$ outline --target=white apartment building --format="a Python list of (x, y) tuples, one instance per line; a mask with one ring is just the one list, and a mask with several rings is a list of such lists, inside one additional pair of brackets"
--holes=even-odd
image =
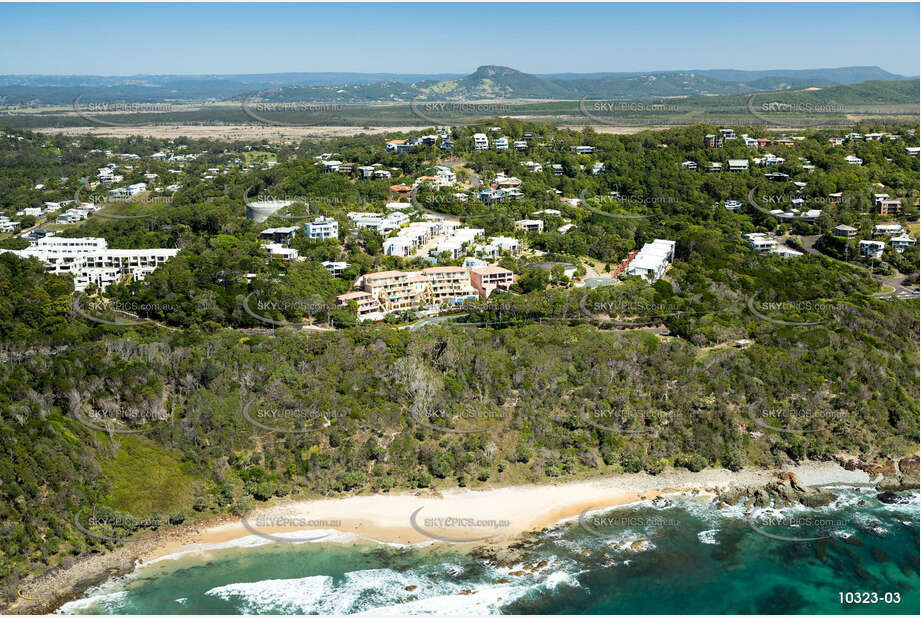
[(355, 224), (358, 229), (367, 228), (373, 229), (383, 236), (391, 232), (400, 228), (405, 224), (409, 222), (410, 218), (405, 212), (393, 211), (386, 215), (370, 212), (348, 212), (348, 216)]
[(475, 150), (484, 150), (488, 149), (489, 144), (488, 137), (483, 133), (475, 133), (473, 136), (474, 146)]
[(509, 142), (507, 137), (500, 137), (495, 140), (495, 148), (498, 152), (498, 150), (508, 150), (509, 146)]
[(520, 243), (517, 238), (500, 236), (501, 237), (493, 237), (489, 239), (489, 246), (495, 247), (498, 252), (507, 252), (516, 255), (520, 252)]
[(661, 278), (674, 257), (674, 253), (676, 242), (671, 240), (656, 239), (651, 243), (646, 243), (629, 264), (626, 270), (626, 274), (640, 276), (650, 282), (654, 282)]
[(144, 249), (108, 249), (106, 240), (102, 238), (66, 238), (54, 236), (32, 241), (27, 249), (9, 251), (24, 258), (35, 257), (45, 263), (47, 272), (54, 274), (73, 274), (75, 289), (83, 291), (92, 283), (103, 289), (109, 285), (127, 277), (133, 280), (142, 280), (170, 258), (178, 254), (179, 249), (166, 248)]
[(336, 219), (331, 217), (320, 217), (315, 218), (313, 222), (309, 222), (304, 225), (305, 236), (311, 239), (322, 240), (331, 238), (338, 239), (338, 223)]

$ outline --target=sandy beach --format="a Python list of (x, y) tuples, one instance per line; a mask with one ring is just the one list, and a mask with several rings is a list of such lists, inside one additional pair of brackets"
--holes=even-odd
[[(196, 543), (166, 542), (143, 557), (147, 560), (181, 552), (196, 551), (253, 535), (266, 535), (267, 540), (312, 538), (333, 532), (386, 543), (409, 544), (427, 542), (478, 542), (501, 544), (510, 542), (523, 533), (541, 529), (567, 519), (575, 518), (583, 511), (631, 503), (668, 493), (723, 490), (735, 486), (751, 487), (762, 486), (775, 478), (775, 471), (751, 469), (734, 472), (718, 469), (710, 469), (695, 473), (685, 470), (669, 469), (656, 476), (640, 473), (546, 485), (533, 485), (475, 490), (453, 489), (436, 494), (432, 492), (354, 496), (336, 499), (281, 501), (249, 513), (242, 518), (202, 528)], [(819, 485), (834, 483), (863, 484), (871, 482), (866, 472), (845, 470), (836, 464), (813, 463), (788, 468), (806, 485)]]
[[(469, 547), (478, 544), (506, 545), (524, 533), (542, 529), (590, 510), (626, 504), (671, 493), (713, 492), (734, 487), (760, 487), (776, 479), (776, 470), (746, 469), (735, 472), (723, 469), (710, 469), (695, 473), (686, 470), (669, 469), (655, 476), (644, 473), (619, 475), (587, 480), (475, 490), (456, 488), (440, 492), (428, 491), (315, 499), (276, 500), (241, 517), (225, 516), (219, 519), (175, 528), (153, 538), (126, 544), (106, 554), (88, 556), (67, 569), (60, 569), (23, 583), (22, 594), (41, 601), (20, 600), (3, 610), (7, 613), (42, 613), (80, 595), (84, 589), (144, 564), (194, 552), (203, 554), (247, 540), (263, 543), (285, 539), (296, 542), (319, 538), (332, 542), (378, 542), (402, 544), (449, 542)], [(867, 485), (875, 481), (864, 470), (847, 470), (835, 463), (806, 463), (782, 469), (794, 473), (804, 485)]]

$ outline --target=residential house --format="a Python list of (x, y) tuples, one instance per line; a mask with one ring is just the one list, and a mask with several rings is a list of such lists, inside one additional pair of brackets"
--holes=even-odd
[(527, 233), (543, 233), (544, 224), (543, 220), (524, 219), (515, 222), (515, 228), (526, 232)]
[(389, 140), (385, 144), (385, 150), (389, 152), (400, 154), (407, 153), (412, 150), (412, 144), (408, 143), (408, 140), (403, 139)]
[(347, 262), (337, 261), (325, 261), (320, 263), (333, 277), (340, 276), (347, 269), (349, 265)]
[(484, 150), (488, 149), (489, 142), (487, 136), (483, 133), (475, 133), (473, 136), (474, 146), (475, 150)]
[(880, 241), (864, 240), (860, 240), (858, 243), (858, 250), (862, 256), (878, 259), (882, 257), (883, 252), (885, 248), (885, 243)]
[(863, 160), (853, 155), (847, 155), (844, 159), (846, 163), (852, 165), (856, 165), (860, 166), (863, 162)]
[(723, 166), (722, 162), (710, 162), (707, 164), (706, 171), (709, 172), (721, 172)]
[(279, 243), (263, 243), (262, 247), (270, 253), (274, 257), (279, 257), (288, 261), (292, 261), (299, 258), (299, 253), (296, 249), (288, 247)]
[(753, 159), (756, 164), (762, 167), (773, 167), (781, 165), (785, 162), (784, 158), (777, 156), (771, 153), (767, 153), (762, 157)]
[(521, 164), (530, 172), (533, 173), (539, 173), (543, 171), (543, 167), (540, 163), (533, 161), (526, 161)]
[(732, 172), (747, 171), (749, 168), (749, 159), (731, 159), (728, 161), (729, 167), (729, 171)]
[(734, 212), (740, 210), (742, 206), (741, 202), (734, 200), (728, 200), (724, 202), (724, 207), (728, 210)]
[(304, 223), (305, 237), (316, 240), (333, 239), (338, 239), (338, 222), (335, 218), (319, 216), (312, 222)]
[(494, 144), (496, 150), (508, 150), (509, 146), (509, 141), (507, 137), (500, 137), (495, 140)]
[(296, 236), (297, 228), (296, 226), (269, 228), (260, 232), (260, 239), (269, 241), (275, 243), (281, 243), (286, 244)]
[(902, 253), (905, 249), (914, 245), (918, 241), (904, 233), (889, 240), (892, 246), (898, 253)]
[(745, 235), (749, 242), (749, 247), (760, 254), (764, 254), (773, 252), (777, 245), (776, 240), (763, 233), (751, 233)]
[(685, 161), (681, 164), (684, 169), (693, 170), (697, 170), (698, 166), (696, 162), (688, 160), (686, 161)]
[(772, 172), (768, 173), (765, 173), (764, 176), (767, 179), (776, 182), (783, 182), (788, 181), (790, 177), (788, 174), (780, 172)]
[(849, 239), (857, 238), (856, 237), (858, 230), (850, 226), (843, 224), (836, 226), (833, 230), (833, 235), (837, 237)]
[(892, 237), (900, 235), (905, 232), (900, 224), (880, 224), (874, 226), (873, 235), (886, 235)]
[(723, 144), (723, 138), (719, 136), (712, 134), (707, 134), (704, 139), (704, 147), (710, 148), (721, 147)]

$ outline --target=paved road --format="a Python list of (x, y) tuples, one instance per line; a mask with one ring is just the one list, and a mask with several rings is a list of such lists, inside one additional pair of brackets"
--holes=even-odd
[(881, 285), (893, 288), (893, 290), (888, 292), (883, 292), (871, 295), (875, 298), (887, 300), (896, 299), (904, 299), (919, 298), (919, 293), (918, 289), (903, 285), (902, 282), (907, 276), (900, 274), (899, 275), (886, 278), (877, 278)]
[(466, 316), (468, 314), (455, 314), (453, 315), (432, 317), (430, 318), (426, 318), (410, 325), (398, 327), (398, 329), (403, 329), (416, 330), (428, 325), (441, 323)]

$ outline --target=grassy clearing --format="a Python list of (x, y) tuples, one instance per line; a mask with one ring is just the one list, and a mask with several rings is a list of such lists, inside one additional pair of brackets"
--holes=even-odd
[(113, 506), (119, 510), (127, 512), (139, 517), (159, 512), (172, 512), (182, 510), (192, 503), (199, 481), (193, 473), (189, 465), (181, 462), (174, 453), (144, 438), (133, 436), (127, 436), (119, 439), (119, 448), (116, 457), (105, 462), (103, 469), (105, 475), (112, 485)]

